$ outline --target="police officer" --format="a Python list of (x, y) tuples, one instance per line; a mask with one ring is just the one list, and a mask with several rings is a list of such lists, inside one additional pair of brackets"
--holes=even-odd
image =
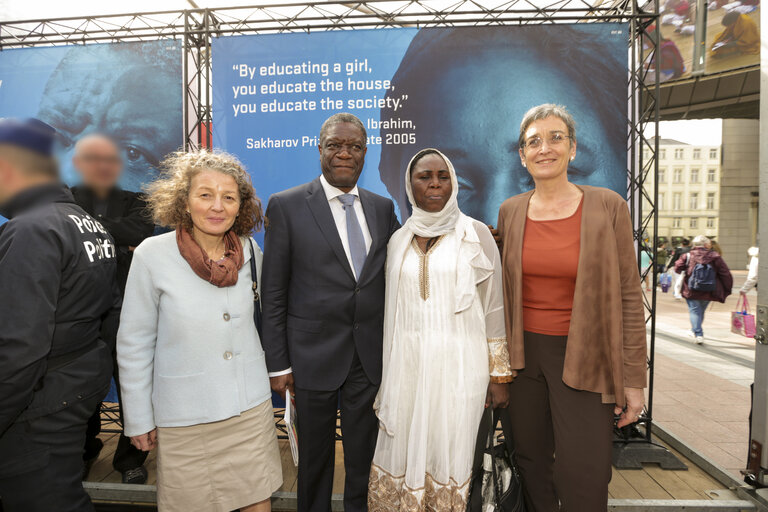
[[(139, 193), (121, 189), (118, 185), (123, 169), (123, 163), (117, 143), (105, 135), (94, 133), (81, 138), (75, 145), (73, 163), (81, 178), (81, 183), (71, 189), (76, 203), (104, 226), (113, 238), (116, 247), (117, 279), (121, 294), (124, 290), (134, 248), (152, 234), (154, 227), (145, 202)], [(148, 455), (131, 444), (129, 439), (120, 433), (116, 449), (112, 460), (113, 468), (121, 473), (123, 483), (145, 484), (148, 474), (143, 465)], [(97, 437), (101, 430), (100, 403), (89, 421), (83, 457), (85, 461), (84, 479), (103, 447), (103, 442)], [(116, 363), (113, 359), (115, 379), (119, 393), (119, 377)], [(119, 407), (120, 418), (122, 424), (122, 408)]]
[(0, 227), (0, 432), (0, 496), (5, 512), (71, 512), (92, 511), (93, 507), (81, 484), (83, 445), (87, 420), (108, 389), (112, 368), (112, 339), (104, 339), (102, 332), (113, 333), (119, 310), (119, 295), (115, 282), (115, 245), (104, 227), (76, 205), (70, 191), (59, 181), (57, 165), (51, 154), (55, 130), (38, 120), (1, 119), (0, 124), (0, 213), (10, 220)]

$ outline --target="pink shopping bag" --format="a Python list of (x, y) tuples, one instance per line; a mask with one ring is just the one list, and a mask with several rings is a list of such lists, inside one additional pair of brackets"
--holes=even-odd
[(749, 305), (746, 296), (741, 295), (737, 303), (736, 310), (732, 312), (731, 325), (731, 332), (750, 338), (754, 338), (756, 330), (755, 316), (749, 313)]

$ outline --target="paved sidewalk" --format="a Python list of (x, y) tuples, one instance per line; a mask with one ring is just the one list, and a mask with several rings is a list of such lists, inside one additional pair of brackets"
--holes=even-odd
[[(746, 271), (735, 271), (734, 276), (734, 292), (724, 304), (712, 303), (706, 312), (704, 324), (705, 343), (699, 347), (689, 335), (690, 325), (686, 301), (676, 301), (673, 297), (658, 290), (656, 323), (657, 333), (653, 414), (655, 422), (681, 438), (693, 448), (739, 477), (739, 471), (745, 467), (748, 442), (750, 399), (750, 388), (754, 374), (754, 340), (730, 333), (730, 314), (735, 308), (739, 289), (746, 276)], [(748, 296), (753, 312), (757, 301), (757, 295), (752, 291)]]

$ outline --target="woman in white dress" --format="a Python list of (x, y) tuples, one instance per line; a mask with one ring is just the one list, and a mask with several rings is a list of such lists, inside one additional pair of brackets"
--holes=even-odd
[(478, 427), (485, 407), (505, 407), (508, 403), (508, 384), (513, 378), (506, 341), (499, 252), (490, 231), (484, 224), (461, 213), (457, 203), (458, 185), (455, 172), (449, 160), (436, 149), (425, 149), (416, 154), (409, 164), (405, 187), (414, 213), (390, 239), (386, 273), (387, 282), (384, 328), (384, 355), (382, 384), (374, 406), (380, 422), (380, 429), (369, 482), (369, 509), (373, 512), (440, 510), (457, 512), (465, 510)]

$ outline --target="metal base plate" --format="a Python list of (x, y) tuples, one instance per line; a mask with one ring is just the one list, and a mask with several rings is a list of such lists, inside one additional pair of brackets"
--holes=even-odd
[(644, 464), (658, 464), (662, 469), (673, 470), (688, 470), (687, 466), (666, 448), (649, 442), (632, 440), (627, 442), (619, 441), (614, 441), (613, 448), (613, 466), (619, 469), (642, 469)]

